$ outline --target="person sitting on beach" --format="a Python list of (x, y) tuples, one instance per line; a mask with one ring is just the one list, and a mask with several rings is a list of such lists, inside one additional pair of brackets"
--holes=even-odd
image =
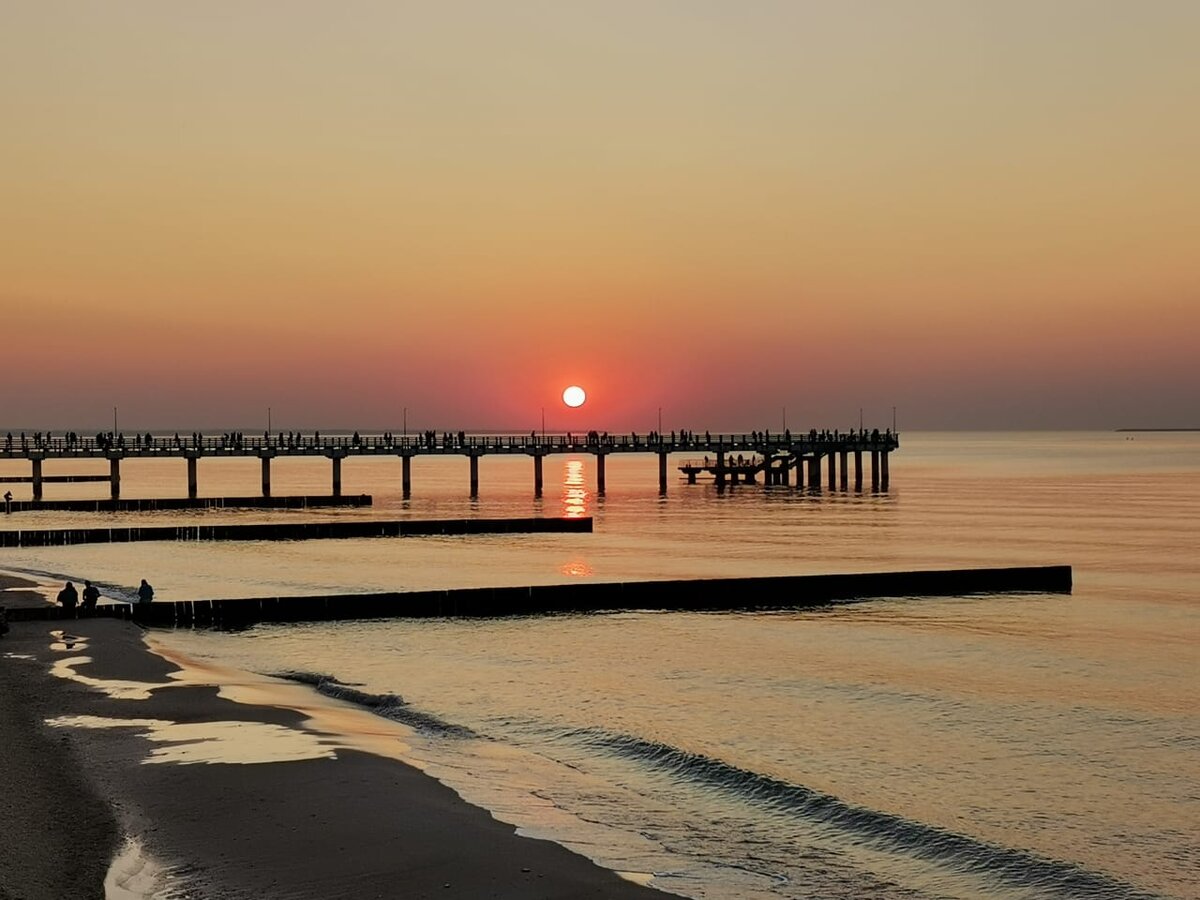
[(140, 603), (148, 603), (152, 602), (154, 594), (154, 590), (145, 579), (142, 579), (138, 591), (138, 598)]
[(89, 613), (94, 612), (100, 595), (98, 590), (89, 580), (85, 580), (85, 586), (82, 595), (82, 601), (81, 605), (82, 611)]
[(77, 590), (72, 583), (68, 581), (63, 589), (57, 594), (57, 600), (64, 610), (73, 614), (79, 599)]

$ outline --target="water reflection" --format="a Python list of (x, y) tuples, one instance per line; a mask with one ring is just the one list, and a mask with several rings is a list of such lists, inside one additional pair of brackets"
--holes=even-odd
[(568, 562), (559, 567), (560, 574), (570, 577), (591, 577), (594, 573), (592, 566), (585, 561), (576, 559)]
[(564, 464), (562, 498), (562, 514), (564, 518), (581, 518), (587, 516), (590, 494), (586, 486), (584, 476), (584, 465), (581, 459), (568, 458)]

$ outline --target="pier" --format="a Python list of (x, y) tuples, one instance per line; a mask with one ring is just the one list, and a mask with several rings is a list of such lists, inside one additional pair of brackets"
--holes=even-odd
[[(824, 606), (835, 602), (894, 597), (940, 597), (1003, 593), (1071, 593), (1072, 571), (1070, 565), (923, 571), (623, 582), (600, 582), (399, 592), (204, 600), (100, 605), (95, 614), (133, 620), (147, 626), (242, 628), (264, 622), (330, 621), (364, 619), (450, 617), (485, 618), (553, 614), (609, 613), (625, 611), (717, 612), (794, 610)], [(43, 607), (9, 609), (10, 621), (68, 619), (60, 608), (47, 604)]]
[[(199, 461), (250, 456), (261, 461), (261, 497), (270, 498), (272, 467), (275, 461), (292, 457), (324, 457), (330, 464), (331, 498), (342, 498), (342, 462), (353, 457), (389, 457), (398, 459), (403, 498), (412, 497), (414, 459), (430, 456), (464, 456), (468, 463), (467, 487), (472, 498), (479, 496), (481, 458), (494, 455), (525, 456), (531, 459), (534, 497), (543, 495), (543, 459), (555, 454), (589, 454), (595, 457), (596, 492), (603, 496), (606, 488), (605, 460), (612, 454), (649, 454), (657, 456), (659, 493), (667, 494), (669, 457), (673, 453), (702, 454), (712, 460), (679, 467), (688, 483), (695, 484), (699, 474), (711, 474), (719, 491), (739, 483), (754, 483), (761, 474), (764, 485), (792, 485), (820, 491), (825, 473), (828, 490), (849, 490), (852, 467), (854, 491), (863, 491), (869, 462), (869, 482), (871, 491), (889, 490), (889, 457), (899, 446), (898, 432), (862, 431), (812, 430), (804, 434), (760, 432), (717, 434), (694, 432), (631, 434), (478, 435), (426, 432), (419, 435), (334, 435), (282, 433), (249, 438), (237, 433), (211, 437), (197, 433), (185, 436), (115, 435), (6, 438), (0, 449), (0, 459), (18, 459), (30, 462), (29, 476), (6, 476), (4, 482), (31, 483), (34, 504), (43, 503), (45, 483), (101, 481), (109, 483), (111, 501), (120, 501), (122, 465), (138, 459), (180, 459), (189, 500), (199, 500)], [(42, 469), (47, 461), (107, 461), (109, 474), (47, 475)], [(738, 462), (738, 457), (760, 460), (753, 466)]]

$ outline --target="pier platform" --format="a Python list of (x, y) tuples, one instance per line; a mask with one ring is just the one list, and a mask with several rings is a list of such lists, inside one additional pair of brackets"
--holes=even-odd
[[(779, 611), (818, 607), (836, 602), (895, 597), (935, 597), (1007, 593), (1069, 593), (1073, 587), (1071, 566), (1040, 566), (897, 572), (622, 582), (596, 582), (510, 587), (160, 602), (142, 605), (113, 604), (99, 607), (96, 614), (129, 619), (146, 626), (244, 628), (258, 623), (440, 617), (488, 618), (553, 614), (608, 613), (627, 611)], [(38, 609), (14, 609), (9, 612), (10, 621), (63, 619), (62, 609), (48, 606)]]
[[(606, 492), (606, 459), (613, 454), (649, 454), (657, 457), (659, 493), (667, 494), (668, 456), (673, 453), (700, 453), (712, 456), (718, 490), (735, 479), (730, 467), (738, 456), (752, 455), (765, 461), (764, 474), (767, 484), (784, 483), (790, 470), (807, 464), (810, 488), (820, 487), (822, 469), (828, 473), (829, 489), (849, 489), (849, 469), (853, 463), (855, 490), (862, 490), (869, 461), (871, 490), (889, 489), (889, 456), (899, 448), (898, 432), (860, 429), (856, 430), (812, 429), (805, 433), (758, 431), (731, 433), (684, 431), (614, 434), (592, 431), (581, 434), (475, 434), (427, 431), (417, 435), (371, 434), (267, 433), (261, 438), (234, 433), (211, 438), (197, 432), (190, 435), (100, 435), (82, 438), (71, 431), (60, 437), (6, 435), (0, 446), (0, 460), (24, 460), (30, 464), (29, 476), (7, 476), (11, 482), (29, 482), (35, 502), (42, 499), (46, 482), (108, 480), (112, 499), (120, 498), (122, 463), (144, 459), (179, 459), (184, 465), (188, 498), (198, 497), (199, 461), (252, 457), (260, 460), (262, 496), (270, 497), (273, 461), (291, 457), (323, 457), (329, 460), (332, 496), (341, 496), (343, 461), (358, 457), (391, 457), (400, 460), (402, 496), (411, 497), (413, 459), (432, 456), (458, 456), (467, 459), (470, 497), (478, 497), (481, 458), (493, 456), (526, 456), (532, 459), (534, 497), (543, 496), (543, 459), (558, 454), (592, 455), (595, 460), (596, 493)], [(46, 473), (46, 462), (107, 461), (109, 475)]]

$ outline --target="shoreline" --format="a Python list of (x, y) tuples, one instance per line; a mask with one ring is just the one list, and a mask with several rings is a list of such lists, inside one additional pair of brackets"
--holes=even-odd
[[(65, 637), (56, 623), (16, 623), (0, 644), (0, 716), (11, 750), (0, 756), (0, 777), (20, 789), (6, 792), (0, 806), (20, 837), (0, 853), (0, 897), (104, 897), (104, 878), (118, 857), (141, 882), (156, 865), (179, 896), (264, 897), (448, 897), (645, 898), (668, 896), (629, 880), (551, 842), (524, 836), (396, 756), (404, 741), (403, 727), (301, 686), (247, 673), (194, 671), (152, 646), (132, 623), (99, 618), (72, 621)], [(145, 886), (122, 896), (152, 896)]]

